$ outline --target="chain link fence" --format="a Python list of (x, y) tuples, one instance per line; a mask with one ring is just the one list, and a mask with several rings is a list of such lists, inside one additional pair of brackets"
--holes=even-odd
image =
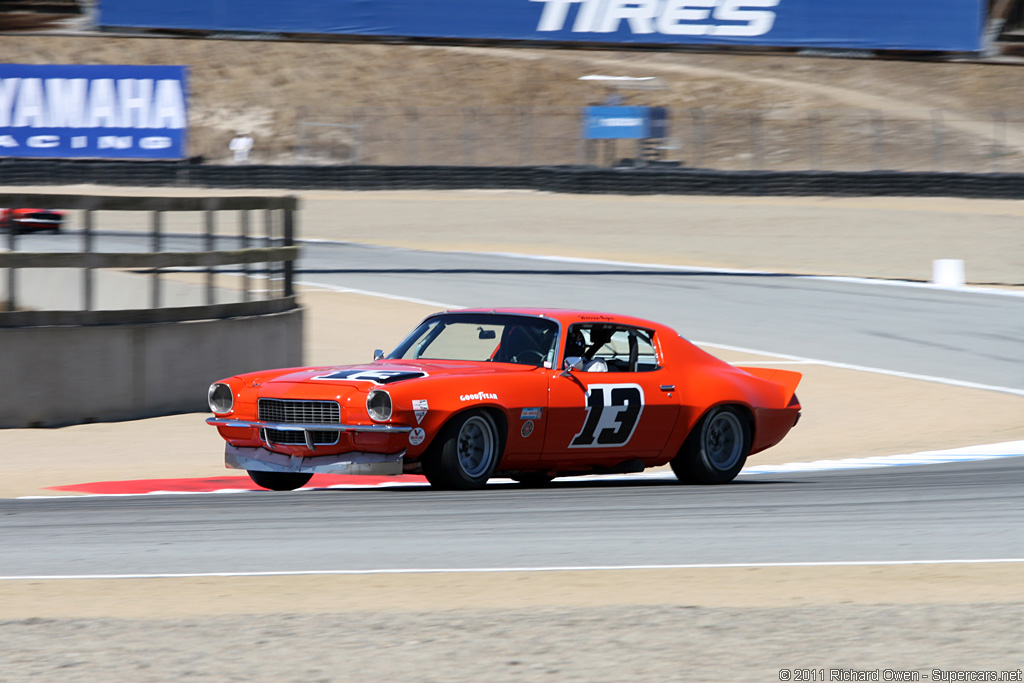
[(301, 164), (330, 164), (424, 166), (452, 165), (461, 166), (639, 165), (652, 162), (686, 167), (725, 170), (752, 170), (1024, 172), (1024, 111), (998, 111), (980, 114), (937, 110), (898, 113), (872, 110), (733, 110), (702, 108), (671, 108), (670, 138), (642, 143), (636, 140), (590, 141), (581, 140), (581, 109), (533, 107), (483, 107), (449, 108), (414, 107), (342, 110), (330, 112), (300, 112), (296, 123), (294, 161)]

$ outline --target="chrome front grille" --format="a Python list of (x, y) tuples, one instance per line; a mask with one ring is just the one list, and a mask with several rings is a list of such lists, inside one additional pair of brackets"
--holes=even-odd
[[(258, 402), (258, 413), (260, 421), (282, 423), (305, 424), (323, 424), (340, 423), (340, 408), (338, 403), (333, 401), (286, 400), (279, 399), (260, 398)], [(263, 429), (262, 434), (265, 441), (272, 443), (290, 445), (302, 445), (306, 444), (304, 432)], [(312, 430), (311, 434), (313, 445), (332, 445), (338, 442), (340, 433), (335, 431)]]
[(286, 400), (278, 399), (260, 398), (258, 402), (259, 417), (261, 421), (286, 423), (317, 424), (340, 423), (340, 408), (338, 402), (330, 401)]

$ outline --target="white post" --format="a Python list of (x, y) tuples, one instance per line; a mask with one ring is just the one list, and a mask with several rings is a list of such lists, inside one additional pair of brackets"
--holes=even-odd
[(938, 287), (947, 288), (961, 288), (966, 285), (964, 263), (962, 259), (938, 259), (933, 261), (933, 284)]

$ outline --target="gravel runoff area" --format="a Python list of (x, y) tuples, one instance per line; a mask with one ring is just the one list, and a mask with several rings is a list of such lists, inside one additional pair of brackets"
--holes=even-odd
[(1024, 660), (1019, 634), (1024, 630), (1024, 591), (1018, 564), (926, 567), (781, 568), (439, 575), (111, 580), (4, 584), (7, 619), (0, 622), (0, 668), (5, 680), (120, 681), (212, 680), (299, 681), (759, 681), (800, 680), (798, 670), (826, 670), (826, 677), (806, 680), (859, 680), (831, 678), (831, 669), (914, 671), (933, 677), (933, 669), (1018, 671)]
[[(808, 568), (795, 574), (779, 571), (674, 570), (656, 578), (632, 571), (581, 577), (499, 575), (426, 580), (407, 576), (338, 582), (291, 576), (256, 582), (234, 577), (192, 586), (181, 580), (0, 582), (0, 680), (327, 680), (773, 680), (785, 669), (1009, 670), (1024, 664), (1020, 634), (1024, 625), (1024, 574), (1020, 564), (925, 567)], [(891, 200), (738, 200), (718, 198), (587, 198), (508, 193), (447, 193), (395, 196), (391, 193), (354, 193), (335, 197), (313, 196), (302, 222), (304, 236), (445, 248), (462, 247), (600, 257), (758, 268), (793, 267), (786, 255), (799, 255), (809, 272), (927, 279), (927, 260), (935, 253), (972, 248), (967, 271), (984, 273), (978, 281), (1020, 285), (1019, 204), (944, 200)], [(839, 457), (874, 444), (876, 454), (1021, 438), (1020, 398), (801, 365), (806, 372), (803, 400), (816, 405), (786, 443)], [(195, 445), (212, 436), (198, 416), (176, 416), (149, 422), (5, 432), (0, 457), (8, 482), (26, 469), (24, 454), (68, 446), (68, 467), (22, 483), (32, 488), (69, 482), (70, 474), (166, 476), (155, 468), (163, 445), (142, 459), (137, 448), (156, 430), (176, 435), (166, 448), (196, 465), (193, 476), (220, 475), (218, 446), (208, 455)], [(304, 294), (310, 308), (309, 363), (366, 359), (377, 339), (346, 341), (340, 349), (331, 330), (341, 311), (372, 309), (382, 337), (393, 339), (429, 310), (425, 307), (322, 292)], [(924, 400), (936, 407), (956, 405), (897, 446), (891, 439), (918, 420), (901, 419), (897, 409)], [(590, 212), (553, 232), (543, 218)], [(891, 408), (890, 421), (872, 421), (872, 430), (857, 430), (857, 420), (878, 418)], [(604, 239), (582, 232), (592, 220)], [(196, 432), (179, 432), (185, 422), (197, 422)], [(879, 394), (892, 398), (889, 407), (877, 403)], [(850, 417), (854, 407), (876, 413)]]

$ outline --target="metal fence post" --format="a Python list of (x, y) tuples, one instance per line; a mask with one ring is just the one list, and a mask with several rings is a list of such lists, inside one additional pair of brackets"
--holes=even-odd
[[(289, 207), (284, 210), (283, 242), (283, 246), (290, 247), (294, 245), (294, 233), (295, 229), (293, 208)], [(293, 280), (294, 272), (294, 261), (288, 260), (283, 262), (284, 278), (284, 296), (289, 297), (294, 296)]]
[[(93, 284), (93, 269), (87, 267), (83, 269), (83, 310), (89, 311), (93, 309), (94, 299)], [(83, 253), (91, 253), (93, 248), (93, 210), (89, 209), (84, 211), (84, 219), (82, 249)]]
[[(152, 252), (160, 252), (162, 248), (162, 212), (155, 209), (152, 213)], [(159, 308), (161, 305), (161, 269), (155, 267), (152, 278), (152, 293), (151, 304), (152, 308)]]
[[(215, 250), (215, 226), (214, 211), (210, 209), (204, 210), (205, 222), (205, 236), (206, 250), (211, 252)], [(214, 289), (215, 275), (215, 267), (209, 265), (206, 270), (206, 305), (213, 305), (215, 301)]]
[[(16, 310), (17, 305), (16, 284), (16, 279), (17, 269), (13, 267), (7, 269), (7, 302), (8, 310), (12, 311)], [(13, 219), (8, 221), (7, 230), (7, 247), (9, 252), (15, 252), (17, 247), (17, 233)]]
[[(250, 248), (249, 233), (249, 210), (242, 209), (239, 214), (240, 220), (240, 245), (241, 249), (246, 249)], [(247, 302), (251, 300), (250, 287), (250, 264), (244, 262), (242, 265), (243, 301)]]
[[(273, 239), (274, 209), (264, 209), (264, 225), (266, 240), (265, 244), (269, 247), (274, 246)], [(266, 283), (266, 289), (267, 299), (273, 298), (273, 282), (275, 270), (274, 262), (270, 261), (265, 263)]]

